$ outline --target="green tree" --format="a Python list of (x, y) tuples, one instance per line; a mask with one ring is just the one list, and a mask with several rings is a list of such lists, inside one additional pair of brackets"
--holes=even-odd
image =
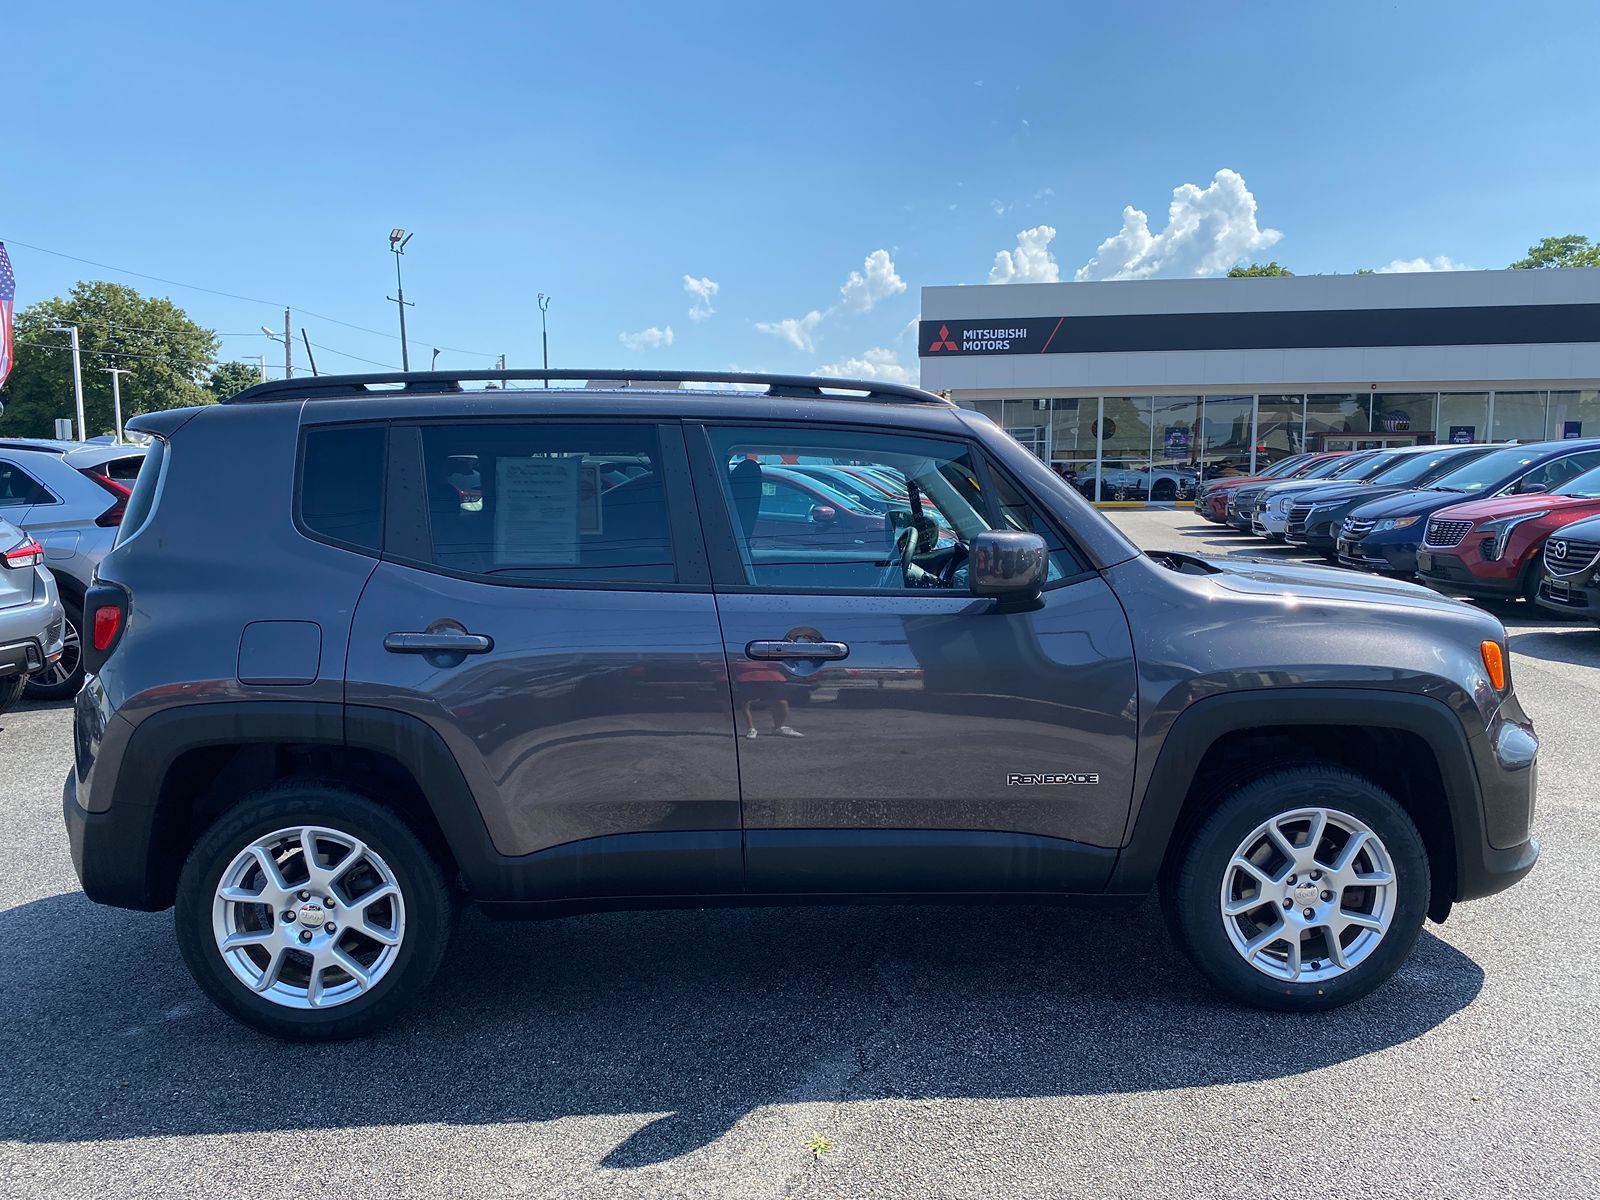
[(217, 400), (223, 400), (262, 381), (259, 366), (236, 361), (220, 363), (212, 373), (206, 386)]
[(1357, 275), (1372, 275), (1377, 273), (1374, 269), (1364, 267), (1359, 269), (1354, 273)]
[(0, 433), (16, 436), (51, 436), (55, 419), (75, 415), (69, 335), (54, 326), (75, 323), (79, 329), (86, 422), (89, 436), (113, 431), (111, 380), (103, 368), (122, 367), (131, 372), (120, 379), (124, 418), (143, 412), (210, 402), (216, 397), (203, 386), (219, 345), (213, 332), (191, 321), (182, 309), (165, 299), (144, 297), (132, 289), (115, 283), (86, 281), (75, 284), (68, 296), (35, 302), (15, 316), (16, 364), (0, 396), (6, 407), (0, 418)]
[(1228, 271), (1228, 277), (1233, 278), (1285, 276), (1293, 276), (1293, 272), (1283, 267), (1274, 260), (1266, 264), (1254, 263), (1244, 266), (1235, 266)]
[(1529, 248), (1527, 257), (1510, 264), (1512, 269), (1568, 268), (1600, 267), (1600, 244), (1592, 243), (1586, 236), (1572, 235), (1547, 237)]

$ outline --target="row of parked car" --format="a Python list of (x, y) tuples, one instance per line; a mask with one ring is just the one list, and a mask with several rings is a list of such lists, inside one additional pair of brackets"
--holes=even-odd
[(1303, 453), (1282, 460), (1256, 475), (1212, 481), (1197, 493), (1193, 507), (1206, 520), (1320, 553), (1337, 565), (1425, 583), (1444, 593), (1484, 600), (1521, 601), (1600, 623), (1600, 438), (1548, 442), (1421, 446), (1350, 452)]
[(83, 680), (84, 598), (97, 565), (113, 546), (146, 450), (141, 446), (107, 442), (84, 443), (21, 438), (0, 440), (0, 713), (25, 696), (46, 702), (72, 698)]

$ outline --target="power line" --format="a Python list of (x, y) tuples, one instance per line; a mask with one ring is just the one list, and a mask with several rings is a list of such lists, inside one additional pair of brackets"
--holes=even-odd
[[(7, 237), (0, 238), (1, 242), (106, 270), (166, 284), (171, 286), (275, 308), (291, 307), (307, 316), (399, 342), (399, 335), (359, 325), (313, 311), (297, 305), (290, 305), (188, 283), (116, 266), (24, 242)], [(440, 349), (480, 357), (494, 357), (487, 352), (440, 345)], [(419, 343), (434, 344), (418, 338)]]

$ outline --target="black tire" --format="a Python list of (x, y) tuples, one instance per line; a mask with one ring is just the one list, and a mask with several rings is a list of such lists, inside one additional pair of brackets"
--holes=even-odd
[[(73, 699), (81, 688), (85, 674), (80, 642), (76, 648), (70, 647), (65, 651), (61, 665), (69, 668), (63, 678), (55, 682), (42, 682), (39, 675), (55, 673), (48, 668), (27, 678), (26, 693), (30, 699), (47, 702)], [(62, 591), (60, 595), (69, 631), (76, 631), (81, 640), (83, 626), (83, 610), (80, 601)], [(70, 663), (66, 661), (68, 655), (74, 656)]]
[(1169, 480), (1157, 480), (1151, 490), (1151, 500), (1157, 502), (1167, 502), (1174, 501), (1177, 496), (1176, 484)]
[[(220, 1008), (241, 1022), (271, 1036), (294, 1041), (326, 1041), (360, 1036), (387, 1022), (426, 988), (441, 965), (454, 924), (458, 900), (438, 861), (400, 815), (336, 783), (288, 780), (259, 791), (230, 809), (199, 837), (182, 870), (174, 908), (179, 949), (195, 981)], [(404, 902), (404, 935), (392, 966), (364, 994), (324, 1009), (291, 1009), (258, 995), (230, 970), (213, 935), (213, 900), (225, 869), (237, 854), (256, 840), (284, 827), (318, 825), (355, 837), (376, 852), (393, 873)]]
[(23, 694), (27, 683), (27, 676), (19, 674), (0, 679), (0, 715), (16, 704)]
[[(1163, 906), (1175, 936), (1193, 962), (1219, 990), (1235, 1000), (1257, 1007), (1295, 1011), (1324, 1011), (1361, 999), (1388, 980), (1410, 953), (1421, 930), (1429, 902), (1430, 874), (1426, 850), (1414, 823), (1394, 798), (1369, 780), (1343, 769), (1311, 765), (1280, 769), (1237, 788), (1194, 832), (1175, 871), (1163, 883)], [(1253, 830), (1272, 817), (1312, 806), (1346, 814), (1365, 824), (1383, 843), (1393, 864), (1395, 903), (1390, 925), (1368, 956), (1340, 975), (1319, 981), (1295, 982), (1268, 974), (1247, 962), (1229, 936), (1220, 907), (1225, 874), (1234, 853)]]

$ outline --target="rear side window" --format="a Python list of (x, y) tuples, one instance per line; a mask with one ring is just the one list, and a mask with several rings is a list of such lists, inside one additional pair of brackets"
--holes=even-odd
[(13, 463), (0, 460), (0, 509), (21, 507), (55, 502), (55, 497), (44, 488), (29, 474)]
[[(378, 552), (381, 540), (386, 431), (381, 425), (313, 430), (307, 432), (298, 501), (301, 524), (311, 534), (343, 545)], [(149, 473), (148, 464), (140, 477), (140, 487)]]
[(425, 426), (421, 431), (425, 493), (433, 564), (444, 569), (511, 583), (673, 583), (677, 578), (665, 500), (658, 433), (653, 424), (575, 423), (553, 421)]
[(167, 443), (159, 438), (154, 438), (141, 462), (141, 469), (132, 487), (132, 492), (119, 528), (116, 544), (120, 545), (134, 537), (147, 522), (154, 508), (167, 452)]

